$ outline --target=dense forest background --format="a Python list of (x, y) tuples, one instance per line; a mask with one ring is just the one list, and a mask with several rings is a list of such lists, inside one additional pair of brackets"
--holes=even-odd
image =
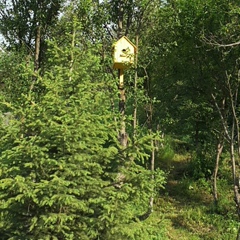
[[(240, 63), (239, 55), (240, 5), (238, 1), (228, 0), (102, 0), (10, 0), (0, 0), (0, 31), (2, 38), (0, 59), (0, 238), (16, 240), (37, 239), (121, 240), (214, 239), (240, 239), (239, 221), (240, 213), (239, 189), (240, 185), (240, 133), (239, 128), (240, 112), (239, 103)], [(122, 36), (127, 36), (137, 47), (134, 66), (124, 72), (125, 98), (124, 115), (119, 110), (118, 72), (112, 68), (112, 46)], [(121, 144), (118, 136), (124, 122), (127, 135), (125, 144)]]

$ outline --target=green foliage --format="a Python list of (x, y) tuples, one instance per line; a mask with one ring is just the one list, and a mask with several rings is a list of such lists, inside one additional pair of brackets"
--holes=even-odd
[(188, 171), (187, 171), (189, 175), (190, 176), (196, 179), (203, 178), (207, 178), (209, 179), (212, 175), (214, 168), (214, 155), (202, 154), (198, 153), (193, 153), (190, 162), (188, 169)]
[(213, 202), (213, 198), (211, 194), (212, 184), (211, 180), (206, 180), (206, 178), (201, 178), (197, 180), (189, 177), (183, 174), (175, 174), (180, 172), (184, 172), (183, 168), (185, 165), (185, 172), (187, 169), (186, 159), (183, 155), (181, 159), (179, 155), (173, 159), (174, 168), (170, 171), (168, 183), (164, 191), (165, 195), (161, 195), (158, 199), (157, 204), (160, 213), (162, 213), (165, 219), (165, 223), (168, 234), (169, 239), (203, 239), (213, 240), (218, 239), (234, 239), (237, 233), (239, 223), (236, 215), (229, 183), (220, 179), (218, 180), (219, 200), (219, 207), (217, 212), (216, 206)]
[(22, 103), (22, 94), (27, 95), (29, 91), (31, 84), (33, 80), (33, 64), (30, 57), (26, 55), (24, 51), (20, 51), (18, 52), (2, 52), (0, 55), (1, 70), (0, 71), (1, 85), (0, 92), (1, 90), (2, 102), (3, 100), (15, 105), (19, 104), (20, 106)]
[(43, 0), (39, 2), (34, 2), (28, 1), (28, 2), (21, 0), (16, 1), (10, 0), (12, 1), (1, 1), (0, 6), (0, 31), (2, 35), (5, 39), (10, 49), (23, 50), (23, 49), (31, 55), (34, 50), (34, 46), (36, 30), (36, 26), (41, 26), (41, 34), (42, 32), (41, 44), (43, 44), (43, 41), (50, 32), (50, 28), (56, 23), (61, 6), (65, 1), (61, 0), (49, 1)]
[(166, 141), (162, 141), (159, 147), (156, 155), (156, 159), (155, 163), (156, 167), (160, 167), (158, 168), (163, 169), (166, 171), (169, 171), (172, 167), (172, 162), (175, 155), (175, 153), (172, 147), (172, 145), (170, 141), (168, 140), (164, 140)]
[[(239, 41), (239, 5), (233, 1), (211, 0), (204, 1), (194, 0), (150, 1), (146, 0), (126, 1), (107, 0), (103, 1), (42, 1), (34, 2), (18, 1), (0, 1), (0, 30), (10, 48), (1, 53), (0, 60), (1, 95), (0, 100), (0, 204), (0, 230), (2, 239), (127, 239), (131, 240), (154, 239), (234, 239), (238, 225), (234, 211), (235, 206), (232, 195), (232, 170), (226, 147), (223, 151), (225, 155), (221, 157), (217, 184), (219, 199), (217, 206), (212, 204), (210, 179), (214, 169), (217, 142), (222, 132), (222, 123), (213, 100), (214, 95), (228, 127), (232, 125), (232, 96), (236, 104), (235, 110), (238, 119), (239, 59), (239, 48), (237, 44), (230, 48), (219, 45)], [(123, 72), (127, 99), (126, 103), (125, 120), (128, 137), (128, 146), (122, 149), (117, 138), (121, 122), (118, 106), (117, 71), (112, 71), (111, 46), (119, 33), (118, 24), (121, 5), (123, 12), (123, 32), (138, 45), (138, 61), (135, 67)], [(41, 35), (39, 60), (40, 68), (36, 73), (36, 27), (40, 25)], [(140, 221), (149, 210), (149, 202), (152, 197), (161, 203), (148, 219)], [(157, 144), (155, 171), (150, 171), (153, 142)], [(166, 177), (161, 168), (169, 172), (165, 196), (160, 196)], [(133, 129), (133, 110), (137, 110), (137, 127)], [(157, 134), (153, 133), (153, 129), (173, 138), (165, 137), (164, 141)]]
[[(117, 116), (110, 108), (110, 99), (115, 88), (109, 76), (100, 71), (100, 61), (96, 54), (98, 46), (91, 47), (86, 40), (84, 47), (75, 37), (79, 30), (77, 21), (75, 21), (71, 30), (65, 34), (69, 39), (60, 49), (54, 42), (50, 43), (49, 62), (49, 67), (42, 76), (38, 76), (33, 91), (20, 95), (20, 105), (6, 101), (1, 103), (3, 109), (8, 109), (14, 117), (7, 126), (2, 123), (0, 127), (1, 142), (0, 167), (1, 235), (3, 239), (147, 239), (153, 239), (157, 231), (154, 226), (146, 231), (146, 223), (137, 219), (149, 209), (149, 200), (164, 183), (164, 175), (162, 171), (157, 171), (155, 175), (156, 181), (152, 180), (152, 172), (135, 163), (140, 161), (144, 163), (150, 156), (143, 151), (152, 148), (148, 141), (153, 137), (149, 135), (141, 137), (133, 144), (129, 141), (129, 146), (125, 150), (120, 146), (117, 137), (119, 124), (115, 120)], [(39, 84), (44, 89), (39, 96), (34, 90)], [(27, 66), (24, 73), (34, 75), (33, 70)]]

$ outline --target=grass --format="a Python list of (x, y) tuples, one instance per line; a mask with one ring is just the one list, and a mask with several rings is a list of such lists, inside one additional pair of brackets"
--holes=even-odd
[(166, 164), (166, 160), (165, 159), (162, 168), (165, 168), (169, 173), (168, 179), (165, 190), (161, 192), (159, 197), (155, 201), (155, 208), (156, 212), (165, 218), (166, 236), (163, 240), (222, 240), (232, 240), (236, 239), (238, 224), (237, 216), (233, 199), (233, 195), (230, 184), (221, 184), (221, 180), (219, 180), (220, 185), (220, 199), (218, 209), (215, 207), (211, 193), (211, 180), (202, 179), (194, 180), (187, 176), (187, 170), (189, 163), (189, 156), (183, 156), (177, 155)]

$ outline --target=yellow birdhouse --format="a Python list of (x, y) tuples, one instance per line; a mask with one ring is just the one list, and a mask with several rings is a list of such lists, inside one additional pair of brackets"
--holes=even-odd
[(134, 57), (137, 49), (136, 46), (126, 37), (124, 36), (121, 38), (114, 44), (113, 49), (113, 62), (114, 60), (113, 68), (116, 69), (126, 69), (130, 67), (130, 66), (134, 64)]

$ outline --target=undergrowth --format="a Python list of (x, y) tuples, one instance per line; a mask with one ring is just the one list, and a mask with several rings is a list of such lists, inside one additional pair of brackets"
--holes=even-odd
[(165, 219), (165, 225), (166, 229), (165, 236), (158, 239), (167, 240), (216, 240), (229, 240), (236, 239), (239, 224), (238, 221), (234, 203), (231, 183), (227, 180), (222, 178), (218, 179), (219, 200), (218, 205), (214, 204), (212, 193), (211, 179), (202, 178), (196, 179), (188, 175), (189, 163), (190, 165), (189, 155), (176, 155), (168, 159), (164, 158), (162, 162), (160, 158), (158, 164), (169, 171), (168, 181), (164, 190), (160, 193), (159, 197), (155, 200), (155, 211)]

